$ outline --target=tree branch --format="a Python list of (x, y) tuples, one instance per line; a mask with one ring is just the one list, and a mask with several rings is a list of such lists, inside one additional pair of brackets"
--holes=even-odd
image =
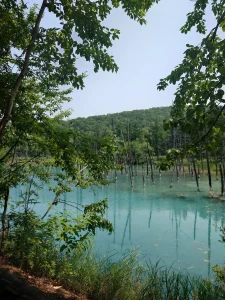
[(225, 105), (224, 104), (218, 114), (213, 123), (207, 132), (202, 136), (200, 140), (194, 143), (194, 145), (196, 145), (203, 141), (209, 134), (213, 128), (216, 124), (224, 109), (225, 109)]
[(32, 34), (31, 40), (29, 45), (26, 51), (25, 57), (22, 69), (21, 69), (20, 73), (17, 78), (13, 87), (12, 88), (7, 101), (7, 105), (5, 110), (4, 115), (0, 122), (0, 140), (2, 139), (4, 130), (11, 117), (12, 109), (14, 104), (15, 98), (17, 94), (23, 80), (27, 73), (30, 60), (30, 57), (36, 40), (39, 32), (40, 23), (44, 13), (45, 7), (46, 9), (47, 0), (43, 0), (39, 13), (37, 17), (35, 25)]
[(53, 206), (54, 204), (55, 206), (58, 202), (58, 197), (59, 197), (61, 193), (57, 193), (55, 196), (55, 197), (52, 202), (49, 206), (47, 210), (43, 216), (42, 215), (41, 220), (43, 220), (49, 212)]
[(10, 153), (14, 148), (14, 146), (15, 148), (18, 143), (18, 139), (11, 147), (4, 156), (0, 158), (0, 162), (2, 162)]

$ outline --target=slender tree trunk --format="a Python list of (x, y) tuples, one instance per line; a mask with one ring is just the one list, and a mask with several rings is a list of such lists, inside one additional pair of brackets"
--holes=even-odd
[(196, 184), (197, 186), (197, 190), (200, 191), (199, 188), (198, 176), (196, 168), (195, 159), (194, 161), (194, 156), (192, 156), (193, 165), (195, 176)]
[(117, 170), (115, 168), (115, 180), (117, 180)]
[(209, 182), (210, 192), (212, 189), (212, 185), (211, 174), (210, 163), (209, 158), (209, 154), (207, 150), (206, 152), (206, 156), (207, 164), (208, 178)]
[(200, 152), (200, 157), (201, 165), (202, 173), (204, 176), (204, 158), (201, 151)]
[(198, 162), (198, 178), (200, 178), (200, 166)]
[(217, 157), (215, 154), (215, 158), (216, 172), (216, 180), (218, 180), (218, 164)]
[(145, 179), (144, 172), (142, 172), (142, 177), (143, 183), (143, 187), (145, 187)]
[(153, 160), (151, 155), (150, 148), (148, 146), (147, 144), (147, 147), (148, 155), (150, 163), (151, 175), (152, 184), (154, 185), (155, 184), (154, 181), (153, 164)]
[(59, 194), (57, 194), (52, 202), (49, 206), (45, 213), (41, 218), (42, 221), (47, 215), (52, 208), (52, 207), (58, 203), (58, 199), (61, 193)]
[(176, 173), (177, 175), (177, 180), (179, 180), (179, 171), (177, 163), (177, 159), (175, 162)]
[(149, 169), (148, 158), (146, 156), (146, 163), (147, 167), (146, 165), (147, 169), (147, 179), (149, 174)]
[(9, 194), (9, 187), (7, 187), (4, 194), (4, 206), (2, 216), (2, 226), (1, 239), (0, 248), (0, 252), (3, 256), (4, 252), (4, 247), (6, 236), (7, 231), (6, 220), (7, 210), (8, 206)]
[(225, 195), (224, 194), (224, 179), (222, 167), (222, 166), (221, 162), (219, 167), (220, 169), (221, 183), (221, 196)]
[(152, 184), (154, 184), (154, 176), (153, 171), (152, 158), (150, 154), (150, 162), (151, 174)]
[(188, 169), (189, 175), (191, 173), (190, 164), (189, 155), (187, 158), (188, 165)]
[(185, 173), (184, 160), (182, 158), (182, 166), (183, 174), (185, 174)]
[(191, 168), (191, 174), (193, 178), (194, 176), (194, 174), (192, 166)]

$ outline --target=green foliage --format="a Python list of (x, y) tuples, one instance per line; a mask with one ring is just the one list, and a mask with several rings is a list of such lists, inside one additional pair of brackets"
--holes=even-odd
[(93, 204), (87, 205), (84, 208), (84, 213), (76, 218), (72, 217), (71, 214), (65, 213), (59, 213), (58, 217), (56, 214), (52, 217), (48, 218), (46, 222), (46, 226), (53, 226), (52, 231), (56, 233), (55, 240), (63, 242), (60, 248), (60, 252), (66, 251), (66, 253), (69, 253), (80, 245), (84, 245), (83, 241), (86, 241), (95, 234), (96, 229), (107, 230), (110, 235), (113, 231), (112, 223), (104, 218), (103, 216), (107, 207), (107, 199), (98, 202)]
[(213, 270), (215, 274), (217, 280), (224, 289), (225, 287), (225, 268), (224, 266), (220, 266), (216, 265), (212, 267)]
[[(187, 274), (176, 273), (172, 268), (168, 269), (161, 267), (157, 264), (149, 265), (141, 264), (136, 251), (128, 251), (116, 262), (114, 257), (115, 253), (107, 253), (104, 258), (98, 259), (92, 248), (91, 244), (80, 244), (71, 253), (61, 252), (54, 240), (52, 228), (49, 224), (40, 222), (33, 214), (28, 215), (18, 215), (17, 221), (13, 228), (11, 238), (7, 243), (7, 251), (9, 259), (15, 264), (21, 266), (31, 273), (40, 276), (47, 276), (56, 280), (65, 287), (78, 291), (85, 295), (91, 299), (129, 299), (133, 300), (146, 299), (187, 299), (200, 299), (205, 300), (216, 299), (220, 300), (224, 299), (224, 291), (221, 286), (208, 280), (203, 279), (199, 277), (192, 277)], [(29, 223), (31, 228), (30, 232), (21, 231), (21, 225), (24, 221)], [(28, 256), (21, 260), (27, 252)], [(19, 227), (15, 226), (20, 223)]]
[[(53, 0), (41, 2), (37, 0), (31, 8), (25, 1), (2, 0), (0, 6), (0, 17), (1, 21), (0, 30), (1, 45), (0, 66), (0, 89), (2, 97), (0, 109), (1, 125), (3, 120), (7, 122), (6, 118), (10, 118), (12, 107), (16, 106), (24, 82), (30, 79), (40, 84), (42, 95), (50, 95), (56, 91), (59, 91), (59, 85), (64, 86), (68, 85), (78, 89), (84, 87), (84, 83), (85, 73), (79, 73), (76, 63), (79, 57), (83, 58), (87, 61), (92, 61), (95, 73), (100, 69), (117, 72), (118, 68), (112, 56), (108, 54), (107, 49), (111, 47), (114, 40), (119, 38), (119, 29), (108, 28), (102, 24), (110, 13), (112, 9), (121, 6), (128, 16), (141, 24), (146, 23), (145, 18), (147, 11), (156, 0), (126, 1), (122, 0), (116, 1), (81, 1), (75, 4), (73, 0), (55, 2)], [(42, 25), (42, 17), (46, 18), (45, 13), (54, 17), (57, 25), (54, 27)], [(11, 90), (12, 94), (8, 95)]]
[(69, 120), (68, 123), (74, 128), (79, 128), (83, 132), (89, 133), (96, 136), (104, 136), (113, 131), (117, 135), (115, 136), (121, 137), (121, 131), (125, 139), (127, 138), (128, 130), (128, 124), (130, 129), (130, 139), (131, 141), (144, 138), (145, 135), (149, 133), (149, 130), (153, 131), (154, 127), (161, 127), (163, 120), (169, 118), (170, 112), (170, 107), (159, 107), (143, 110), (137, 110), (98, 116), (93, 116), (86, 118), (80, 118)]
[(98, 227), (102, 229), (105, 229), (111, 233), (113, 232), (113, 228), (111, 222), (110, 222), (103, 217), (106, 209), (108, 208), (107, 202), (107, 198), (99, 202), (88, 205), (83, 206), (84, 208), (84, 212), (83, 217), (89, 221), (87, 227), (88, 231), (94, 234), (95, 234), (95, 229)]
[[(171, 112), (171, 119), (164, 123), (165, 130), (173, 130), (179, 128), (183, 135), (187, 135), (189, 139), (179, 152), (172, 157), (167, 154), (168, 163), (163, 161), (162, 169), (165, 169), (173, 163), (182, 154), (188, 155), (190, 150), (196, 153), (203, 150), (211, 152), (218, 151), (218, 147), (222, 150), (222, 143), (224, 143), (225, 122), (224, 117), (224, 106), (225, 62), (224, 50), (225, 40), (223, 34), (225, 19), (224, 4), (224, 0), (214, 0), (210, 2), (207, 0), (196, 0), (194, 6), (194, 10), (187, 15), (187, 20), (180, 32), (187, 34), (194, 26), (196, 31), (204, 35), (200, 44), (198, 46), (187, 44), (183, 60), (166, 78), (160, 80), (158, 86), (158, 90), (165, 90), (168, 85), (172, 84), (177, 86)], [(207, 7), (211, 9), (214, 17), (215, 27), (210, 30), (206, 36), (206, 18), (205, 16)], [(201, 150), (197, 151), (198, 146)]]
[[(119, 29), (107, 28), (103, 23), (113, 8), (121, 6), (128, 16), (141, 24), (145, 23), (145, 15), (152, 4), (157, 1), (148, 0), (136, 1), (90, 1), (92, 0), (75, 2), (71, 0), (56, 2), (51, 0), (35, 1), (33, 7), (21, 0), (3, 0), (0, 4), (0, 37), (1, 41), (0, 56), (0, 92), (1, 96), (0, 111), (0, 203), (4, 205), (4, 219), (7, 212), (8, 199), (8, 191), (19, 184), (27, 185), (30, 174), (36, 179), (49, 184), (51, 178), (57, 182), (55, 187), (48, 187), (56, 194), (51, 205), (56, 205), (59, 201), (60, 195), (71, 190), (71, 185), (85, 188), (92, 184), (109, 184), (102, 174), (114, 166), (114, 154), (116, 150), (115, 138), (113, 134), (100, 138), (87, 135), (67, 126), (62, 120), (70, 115), (69, 111), (61, 112), (62, 104), (66, 101), (70, 101), (71, 88), (66, 89), (67, 86), (79, 89), (84, 87), (85, 73), (79, 73), (77, 66), (77, 58), (83, 58), (87, 61), (92, 61), (95, 73), (100, 69), (117, 72), (118, 68), (112, 56), (106, 51), (111, 47), (114, 40), (119, 38)], [(112, 231), (112, 227), (103, 217), (104, 204), (100, 213), (87, 208), (82, 220), (82, 230), (88, 229), (94, 233), (97, 224)], [(28, 198), (21, 202), (27, 212), (33, 196), (37, 196), (34, 190), (30, 189)], [(58, 24), (54, 27), (45, 26), (43, 21), (50, 13)], [(72, 232), (75, 236), (79, 235), (72, 226), (67, 232)], [(6, 224), (3, 220), (2, 237), (5, 236)], [(69, 239), (73, 245), (72, 237), (68, 235), (64, 239)], [(55, 168), (59, 168), (59, 172), (55, 175)], [(2, 251), (3, 239), (0, 245)]]
[(200, 277), (195, 276), (193, 277), (188, 274), (177, 273), (172, 267), (165, 269), (161, 267), (160, 268), (157, 262), (154, 266), (153, 264), (148, 265), (147, 280), (141, 291), (139, 299), (156, 299), (154, 300), (161, 299), (202, 299), (202, 300), (206, 299), (210, 300), (217, 299), (224, 299), (225, 291), (215, 283), (208, 279), (203, 279)]
[[(56, 249), (51, 246), (54, 242), (54, 232), (51, 230), (49, 222), (47, 227), (41, 222), (39, 218), (33, 213), (29, 212), (24, 214), (12, 213), (8, 216), (10, 224), (10, 229), (8, 232), (8, 236), (6, 246), (7, 257), (8, 256), (12, 263), (25, 269), (26, 270), (30, 270), (37, 273), (40, 276), (44, 275), (48, 276), (52, 276), (54, 272), (55, 263), (53, 258), (56, 253)], [(52, 253), (48, 250), (52, 249)]]
[[(160, 107), (158, 108), (153, 108), (145, 110), (137, 110), (129, 112), (125, 112), (85, 118), (79, 118), (68, 121), (69, 126), (80, 130), (80, 132), (96, 137), (103, 137), (113, 133), (118, 138), (114, 140), (118, 143), (118, 147), (116, 156), (121, 158), (126, 157), (127, 152), (131, 153), (135, 160), (143, 161), (144, 151), (146, 151), (146, 141), (150, 144), (155, 155), (160, 155), (165, 154), (166, 145), (166, 141), (169, 135), (164, 131), (162, 126), (163, 120), (168, 118), (170, 113), (170, 107)], [(129, 139), (129, 146), (128, 143), (128, 137)]]
[[(51, 248), (56, 242), (59, 248), (59, 253), (64, 252), (68, 254), (80, 247), (87, 248), (90, 239), (95, 233), (96, 228), (106, 230), (111, 234), (113, 230), (112, 224), (107, 220), (103, 216), (107, 207), (106, 199), (96, 203), (85, 207), (84, 213), (75, 218), (70, 213), (58, 213), (48, 217), (46, 221), (40, 218), (32, 211), (25, 210), (25, 213), (18, 213), (13, 209), (8, 216), (8, 226), (6, 252), (9, 257), (12, 256), (12, 258), (16, 264), (20, 263), (22, 267), (32, 268), (34, 255), (40, 250), (38, 247)], [(57, 246), (54, 252), (58, 250)]]
[[(225, 266), (214, 265), (212, 268), (215, 274), (217, 280), (220, 285), (225, 291)], [(221, 238), (220, 242), (225, 243), (225, 228), (223, 227), (220, 228), (221, 234)]]
[[(48, 220), (44, 221), (31, 212), (21, 214), (14, 212), (8, 216), (9, 220), (9, 226), (8, 237), (6, 245), (6, 251), (8, 259), (14, 264), (21, 267), (32, 274), (40, 276), (46, 276), (56, 280), (65, 287), (78, 291), (92, 299), (130, 299), (134, 300), (145, 299), (208, 299), (224, 299), (225, 293), (222, 282), (224, 269), (217, 267), (213, 268), (217, 275), (218, 282), (213, 282), (209, 280), (180, 273), (175, 271), (172, 267), (168, 269), (159, 266), (159, 262), (155, 264), (141, 264), (136, 251), (126, 251), (119, 260), (115, 262), (115, 257), (116, 253), (107, 253), (105, 257), (98, 259), (96, 254), (92, 250), (92, 244), (84, 232), (85, 227), (91, 235), (93, 230), (87, 229), (87, 225), (90, 220), (84, 218), (85, 216), (75, 219), (67, 214), (63, 215), (59, 213), (59, 215), (49, 216)], [(101, 214), (106, 206), (105, 200), (100, 203), (86, 207), (86, 214), (91, 213)], [(75, 241), (80, 239), (80, 235), (86, 238), (76, 244)], [(101, 227), (101, 222), (97, 227)]]
[[(212, 269), (215, 274), (216, 279), (221, 287), (225, 290), (225, 265), (221, 266), (217, 265), (214, 265), (212, 268)], [(221, 239), (220, 242), (225, 243), (225, 228), (223, 225), (220, 229), (221, 235), (220, 234)]]

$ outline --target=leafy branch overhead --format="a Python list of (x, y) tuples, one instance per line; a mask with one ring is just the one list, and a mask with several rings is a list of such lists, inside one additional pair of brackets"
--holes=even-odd
[[(103, 139), (90, 138), (74, 129), (68, 129), (62, 121), (63, 118), (68, 116), (70, 112), (61, 112), (63, 102), (71, 100), (69, 95), (73, 88), (83, 88), (86, 74), (81, 74), (77, 68), (77, 60), (81, 57), (92, 62), (96, 72), (100, 69), (117, 72), (118, 68), (112, 56), (107, 53), (107, 49), (111, 47), (114, 40), (119, 38), (119, 30), (107, 28), (103, 22), (113, 9), (121, 6), (128, 16), (143, 24), (146, 12), (151, 5), (153, 1), (101, 1), (48, 1), (38, 2), (31, 8), (24, 0), (3, 0), (0, 4), (0, 37), (1, 41), (0, 56), (0, 126), (1, 154), (0, 158), (3, 184), (14, 187), (18, 181), (26, 177), (29, 167), (36, 164), (48, 155), (53, 159), (53, 165), (62, 168), (75, 181), (77, 185), (85, 187), (92, 183), (106, 183), (101, 173), (112, 167), (115, 144), (115, 140), (112, 135)], [(14, 158), (14, 154), (24, 150), (28, 152), (29, 157), (18, 163)], [(45, 21), (49, 16), (56, 21), (57, 26), (46, 25)]]
[[(23, 81), (31, 78), (39, 82), (43, 93), (50, 93), (60, 86), (72, 85), (75, 88), (84, 88), (84, 83), (85, 73), (80, 73), (76, 64), (78, 58), (81, 57), (88, 61), (92, 61), (95, 73), (100, 69), (117, 72), (118, 68), (112, 56), (108, 54), (107, 49), (111, 47), (114, 40), (119, 38), (119, 30), (104, 26), (103, 22), (113, 9), (121, 6), (128, 16), (142, 24), (146, 23), (144, 18), (147, 11), (153, 3), (158, 1), (147, 0), (135, 1), (107, 1), (103, 0), (93, 1), (89, 0), (85, 1), (76, 1), (72, 0), (62, 1), (45, 0), (40, 4), (37, 0), (37, 4), (30, 8), (23, 0), (2, 0), (0, 6), (0, 16), (1, 20), (0, 29), (1, 46), (0, 67), (0, 80), (4, 82), (0, 111), (0, 138), (2, 139), (4, 129), (11, 118), (13, 108), (16, 103)], [(50, 16), (57, 21), (57, 27), (43, 26), (43, 19), (48, 18), (46, 17)]]
[[(70, 95), (72, 89), (84, 89), (84, 80), (87, 75), (79, 71), (77, 61), (81, 58), (92, 63), (95, 73), (100, 69), (115, 72), (119, 70), (113, 57), (108, 52), (114, 40), (119, 38), (119, 29), (105, 27), (104, 21), (113, 9), (121, 7), (129, 17), (142, 24), (146, 23), (145, 18), (146, 12), (155, 1), (145, 0), (137, 1), (75, 0), (67, 0), (55, 1), (51, 0), (33, 1), (34, 5), (30, 6), (29, 1), (19, 0), (1, 0), (0, 7), (0, 114), (0, 199), (4, 209), (2, 215), (2, 231), (0, 245), (0, 252), (3, 252), (7, 229), (6, 223), (10, 189), (19, 185), (26, 185), (30, 177), (40, 181), (49, 184), (53, 181), (53, 187), (48, 187), (55, 195), (46, 213), (59, 202), (62, 194), (71, 191), (71, 186), (84, 188), (93, 184), (109, 184), (102, 174), (114, 166), (114, 153), (116, 149), (116, 140), (113, 134), (101, 138), (89, 136), (80, 132), (75, 128), (68, 127), (63, 119), (70, 115), (70, 111), (62, 111), (62, 104), (71, 100)], [(97, 226), (112, 231), (111, 223), (103, 219), (103, 209), (100, 214), (93, 212), (86, 212), (82, 218), (91, 226), (89, 230), (86, 225), (82, 230), (94, 231)], [(23, 199), (29, 199), (31, 193)], [(55, 174), (56, 167), (60, 171)], [(105, 201), (101, 206), (106, 207)]]
[[(196, 46), (187, 44), (182, 63), (177, 66), (166, 78), (160, 80), (158, 86), (158, 90), (164, 90), (170, 83), (177, 86), (173, 103), (171, 115), (173, 118), (165, 123), (165, 129), (174, 128), (178, 128), (185, 134), (191, 136), (191, 142), (181, 152), (197, 146), (205, 147), (208, 150), (221, 142), (221, 134), (225, 133), (224, 114), (224, 108), (225, 100), (224, 95), (225, 73), (225, 41), (224, 37), (225, 25), (225, 0), (214, 0), (210, 2), (203, 0), (196, 0), (193, 12), (189, 13), (185, 25), (181, 28), (181, 32), (187, 34), (194, 26), (198, 32), (204, 35), (200, 44)], [(210, 5), (215, 19), (215, 26), (207, 32), (205, 16), (207, 6)]]

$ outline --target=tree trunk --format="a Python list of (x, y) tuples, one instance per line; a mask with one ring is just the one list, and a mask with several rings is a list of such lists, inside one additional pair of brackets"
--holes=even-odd
[(154, 181), (153, 164), (153, 160), (151, 154), (150, 149), (147, 145), (148, 154), (150, 163), (151, 175), (152, 184), (154, 185), (155, 184)]
[(224, 194), (224, 179), (222, 167), (222, 165), (220, 162), (220, 169), (221, 183), (221, 196), (225, 195)]
[(193, 165), (195, 176), (195, 178), (197, 186), (197, 190), (200, 191), (199, 188), (198, 176), (196, 168), (195, 159), (194, 161), (194, 156), (192, 156)]
[(191, 172), (190, 163), (189, 156), (187, 157), (188, 167), (188, 171), (190, 175)]
[(218, 180), (218, 163), (216, 155), (215, 157), (216, 171), (216, 180)]
[(144, 172), (142, 172), (142, 177), (143, 183), (143, 187), (145, 187), (145, 179)]
[(175, 164), (176, 172), (177, 176), (177, 180), (179, 180), (179, 171), (177, 161), (176, 159)]
[(4, 206), (2, 216), (2, 226), (1, 239), (0, 248), (0, 252), (3, 256), (4, 252), (4, 247), (6, 236), (7, 231), (6, 220), (7, 210), (8, 206), (9, 194), (9, 187), (7, 187), (5, 192), (4, 195)]
[(206, 153), (207, 164), (208, 178), (209, 182), (210, 192), (212, 190), (212, 186), (211, 173), (210, 167), (209, 154), (207, 150)]
[(146, 156), (146, 160), (147, 170), (147, 179), (149, 174), (149, 169), (148, 158)]

